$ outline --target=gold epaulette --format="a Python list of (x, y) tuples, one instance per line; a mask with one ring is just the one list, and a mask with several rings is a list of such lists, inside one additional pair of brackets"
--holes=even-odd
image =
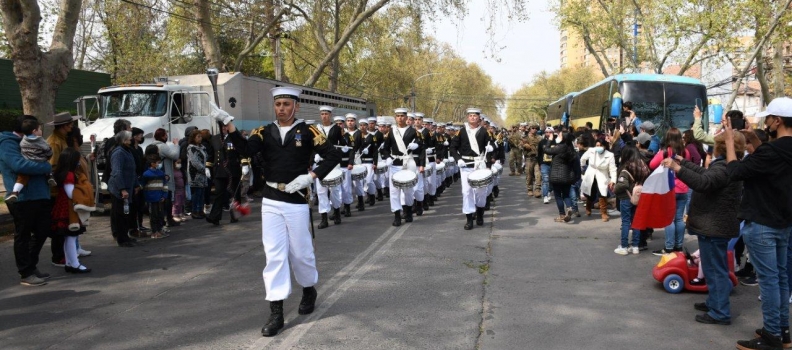
[(310, 125), (309, 128), (313, 135), (313, 140), (314, 146), (318, 146), (324, 144), (327, 140), (325, 135), (324, 134), (324, 133), (319, 130), (317, 125)]
[(246, 165), (250, 164), (250, 158), (245, 158), (241, 159), (241, 165)]
[(254, 136), (258, 136), (261, 140), (263, 140), (263, 136), (262, 136), (264, 129), (264, 127), (262, 126), (251, 131), (250, 137)]
[(213, 163), (211, 162), (206, 162), (205, 165), (207, 167), (213, 167)]

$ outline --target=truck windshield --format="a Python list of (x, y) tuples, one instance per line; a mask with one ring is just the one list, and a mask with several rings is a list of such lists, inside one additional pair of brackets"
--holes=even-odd
[(165, 116), (167, 109), (167, 93), (160, 91), (119, 91), (117, 92), (105, 93), (101, 95), (103, 110), (103, 118), (127, 117), (146, 116)]

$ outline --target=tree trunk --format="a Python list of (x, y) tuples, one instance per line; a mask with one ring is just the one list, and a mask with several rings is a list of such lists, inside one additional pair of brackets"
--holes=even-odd
[(211, 23), (211, 5), (209, 0), (195, 0), (195, 15), (198, 26), (198, 31), (202, 47), (208, 68), (216, 68), (221, 72), (228, 71), (223, 63), (218, 41)]
[(39, 27), (41, 20), (40, 8), (36, 0), (0, 0), (0, 11), (2, 11), (4, 29), (11, 49), (11, 55), (14, 65), (13, 71), (20, 88), (24, 113), (35, 116), (42, 122), (50, 122), (54, 114), (54, 102), (60, 85), (65, 81), (74, 62), (72, 54), (73, 43), (82, 0), (61, 0), (57, 21), (54, 28), (51, 44), (47, 52), (42, 52), (38, 44)]
[(761, 93), (761, 97), (764, 105), (768, 105), (771, 99), (770, 94), (769, 85), (767, 81), (766, 73), (764, 65), (764, 58), (762, 53), (760, 52), (756, 59), (756, 76), (758, 81), (760, 85)]
[[(340, 65), (340, 61), (338, 55), (335, 55), (330, 65), (330, 74), (328, 88), (329, 92), (336, 92), (338, 88), (338, 80)], [(335, 0), (334, 23), (334, 32), (333, 43), (334, 45), (338, 43), (340, 34), (340, 13), (341, 9), (340, 7), (339, 0)]]
[(774, 45), (773, 66), (773, 87), (774, 97), (785, 97), (785, 79), (783, 53), (784, 43), (782, 40), (778, 40)]

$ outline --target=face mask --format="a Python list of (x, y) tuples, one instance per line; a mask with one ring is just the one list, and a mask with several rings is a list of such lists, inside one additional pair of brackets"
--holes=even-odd
[(594, 147), (595, 152), (599, 154), (603, 153), (604, 151), (604, 147)]
[(556, 143), (561, 143), (562, 141), (561, 137), (557, 137), (555, 140)]
[(158, 163), (157, 165), (157, 169), (162, 169), (162, 163)]
[(770, 139), (776, 139), (777, 137), (777, 130), (773, 131), (771, 130), (770, 126), (766, 126), (765, 129), (766, 134), (768, 135)]
[(176, 164), (175, 167), (177, 169), (181, 169), (181, 164)]

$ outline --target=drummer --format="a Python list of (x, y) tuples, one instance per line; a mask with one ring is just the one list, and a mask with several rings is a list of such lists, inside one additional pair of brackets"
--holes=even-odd
[[(429, 209), (428, 204), (425, 200), (427, 190), (426, 177), (424, 172), (417, 173), (418, 180), (414, 188), (414, 196), (416, 201), (415, 206), (415, 214), (421, 217), (424, 211)], [(424, 113), (417, 112), (413, 114), (415, 117), (412, 124), (423, 144), (423, 149), (427, 152), (431, 151), (426, 147), (432, 147), (426, 143), (429, 141), (429, 131), (425, 128), (423, 123)], [(428, 173), (429, 164), (424, 161), (425, 165), (425, 169)]]
[(368, 117), (365, 124), (361, 119), (361, 130), (365, 130), (363, 140), (361, 151), (361, 162), (364, 167), (366, 167), (367, 173), (364, 182), (365, 191), (367, 195), (367, 204), (372, 207), (375, 203), (375, 195), (377, 191), (374, 181), (377, 158), (379, 146), (383, 142), (382, 137), (377, 135), (379, 133), (376, 128), (376, 117)]
[(354, 155), (351, 142), (348, 134), (344, 116), (335, 116), (334, 119), (335, 124), (342, 130), (342, 136), (334, 146), (342, 151), (343, 157), (341, 160), (339, 169), (343, 172), (343, 177), (342, 184), (340, 185), (342, 194), (343, 212), (344, 217), (351, 217), (351, 205), (353, 201), (351, 182), (351, 166)]
[[(262, 330), (262, 336), (275, 336), (284, 325), (283, 302), (291, 293), (291, 271), (298, 284), (303, 285), (303, 295), (297, 311), (302, 315), (314, 312), (317, 291), (313, 286), (319, 281), (310, 229), (310, 209), (306, 199), (306, 189), (316, 178), (323, 179), (339, 162), (342, 155), (326, 141), (324, 134), (317, 127), (306, 125), (303, 121), (294, 119), (299, 109), (300, 88), (280, 87), (271, 89), (274, 100), (275, 122), (254, 130), (248, 139), (244, 138), (233, 124), (233, 117), (218, 109), (213, 110), (212, 114), (218, 122), (225, 124), (229, 133), (228, 138), (241, 153), (260, 157), (264, 160), (262, 176), (267, 180), (263, 190), (262, 209), (262, 240), (266, 261), (263, 276), (266, 293), (266, 300), (270, 301), (271, 316)], [(313, 152), (318, 153), (323, 159), (322, 164), (307, 173)]]
[(431, 174), (427, 182), (428, 187), (427, 188), (428, 201), (430, 206), (434, 206), (434, 203), (437, 199), (437, 193), (438, 183), (436, 175), (436, 165), (440, 156), (438, 152), (439, 147), (436, 142), (434, 120), (433, 118), (424, 118), (424, 127), (429, 130), (429, 138), (427, 142), (427, 149), (432, 146), (432, 150), (431, 154), (427, 153), (427, 166), (431, 162), (432, 169)]
[[(445, 123), (437, 123), (436, 125), (433, 139), (435, 144), (436, 164), (444, 163), (447, 156), (448, 143), (445, 131)], [(436, 192), (436, 196), (441, 195), (444, 191), (446, 186), (445, 181), (447, 176), (446, 173), (452, 169), (446, 166), (445, 171), (441, 174), (435, 174), (435, 181), (437, 185)]]
[[(332, 219), (335, 225), (341, 224), (341, 218), (340, 209), (342, 202), (342, 190), (340, 185), (331, 187), (326, 187), (317, 179), (314, 184), (316, 189), (318, 201), (318, 210), (321, 216), (321, 221), (318, 228), (323, 229), (329, 226), (328, 221), (328, 214), (332, 205), (333, 212)], [(325, 137), (329, 145), (338, 145), (342, 140), (342, 129), (331, 121), (331, 116), (333, 108), (329, 106), (320, 106), (320, 118), (321, 124), (317, 128)], [(323, 160), (319, 154), (315, 154), (314, 159), (315, 163), (314, 168), (320, 165)]]
[[(364, 211), (364, 179), (358, 180), (351, 180), (351, 173), (355, 164), (355, 158), (360, 155), (363, 142), (363, 137), (361, 132), (357, 126), (357, 120), (358, 116), (354, 113), (346, 113), (346, 120), (348, 145), (351, 147), (351, 152), (348, 166), (347, 167), (349, 175), (344, 178), (349, 179), (349, 196), (351, 199), (353, 192), (357, 197), (357, 204), (356, 209), (359, 211)], [(345, 210), (347, 210), (347, 203), (345, 197)]]
[[(448, 157), (452, 161), (448, 163), (451, 165), (451, 170), (452, 171), (448, 172), (447, 187), (450, 187), (453, 183), (457, 181), (459, 171), (459, 167), (456, 163), (451, 155), (450, 150), (450, 145), (448, 151)], [(458, 135), (456, 127), (454, 126), (452, 122), (448, 122), (446, 128), (448, 135), (448, 139), (449, 143), (453, 142), (453, 139), (457, 137)]]
[(469, 185), (468, 178), (475, 170), (486, 169), (483, 157), (486, 152), (491, 152), (495, 149), (490, 145), (488, 132), (481, 126), (481, 111), (476, 108), (467, 108), (467, 122), (460, 132), (458, 136), (452, 139), (449, 146), (451, 154), (460, 168), (463, 200), (462, 210), (467, 219), (464, 229), (470, 231), (473, 227), (473, 221), (475, 213), (476, 225), (483, 226), (484, 207), (486, 203), (486, 188), (474, 188)]
[[(383, 196), (390, 198), (389, 187), (389, 171), (384, 172), (377, 174), (377, 180), (378, 196), (377, 200), (383, 200)], [(386, 117), (378, 117), (377, 126), (379, 131), (382, 136), (382, 142), (383, 144), (388, 137), (390, 132), (390, 124)], [(385, 157), (381, 156), (383, 147), (381, 143), (379, 150), (378, 151), (383, 168), (387, 168), (385, 161)]]
[[(393, 126), (390, 135), (385, 138), (382, 151), (382, 155), (389, 167), (391, 210), (394, 214), (393, 226), (401, 226), (401, 212), (405, 212), (405, 222), (413, 222), (412, 207), (414, 203), (414, 189), (410, 187), (394, 187), (394, 175), (403, 170), (409, 170), (413, 173), (412, 179), (416, 179), (414, 171), (423, 172), (423, 168), (425, 159), (420, 139), (415, 129), (408, 125), (408, 113), (406, 108), (396, 108), (395, 114), (396, 125)], [(399, 175), (409, 175), (407, 171)]]

